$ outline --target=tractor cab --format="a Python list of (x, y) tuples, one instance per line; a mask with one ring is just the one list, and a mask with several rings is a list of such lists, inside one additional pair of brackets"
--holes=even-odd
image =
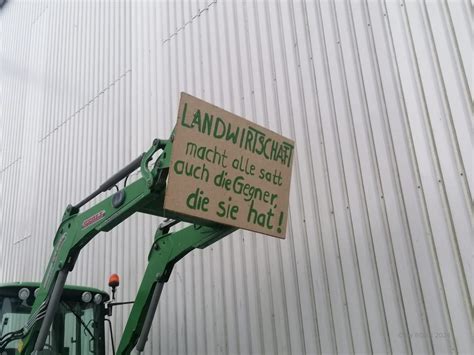
[[(110, 300), (108, 294), (97, 289), (77, 286), (65, 286), (60, 303), (47, 337), (43, 352), (45, 354), (62, 354), (66, 355), (79, 354), (94, 354), (101, 355), (105, 353), (104, 328), (106, 312), (106, 302)], [(24, 283), (0, 284), (0, 338), (23, 327), (28, 321), (35, 298), (35, 291), (39, 288), (39, 283)], [(0, 355), (6, 355), (15, 354), (19, 346), (20, 341), (16, 340), (9, 343), (6, 348)]]

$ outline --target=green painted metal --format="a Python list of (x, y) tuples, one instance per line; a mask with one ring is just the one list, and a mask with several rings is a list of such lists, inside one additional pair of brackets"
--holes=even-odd
[(46, 271), (33, 306), (30, 321), (24, 329), (26, 335), (22, 340), (19, 350), (20, 354), (33, 352), (34, 343), (37, 337), (43, 320), (40, 316), (46, 308), (56, 280), (60, 271), (64, 269), (71, 272), (82, 248), (97, 234), (102, 231), (108, 231), (136, 212), (140, 212), (142, 208), (146, 208), (146, 213), (163, 216), (164, 187), (163, 180), (163, 170), (168, 166), (171, 146), (166, 148), (167, 142), (160, 156), (152, 169), (148, 167), (150, 158), (163, 146), (163, 142), (155, 140), (142, 159), (141, 166), (142, 178), (123, 188), (125, 196), (124, 202), (116, 209), (112, 203), (113, 195), (81, 213), (71, 206), (66, 209), (61, 223), (54, 239), (54, 248)]
[(195, 225), (189, 226), (176, 232), (162, 234), (161, 230), (156, 231), (154, 242), (148, 257), (148, 264), (140, 286), (125, 328), (117, 351), (117, 355), (130, 354), (138, 340), (154, 289), (158, 282), (166, 282), (171, 274), (174, 264), (192, 250), (198, 248), (202, 249), (217, 241), (236, 230), (236, 228), (216, 224), (212, 227)]
[[(144, 154), (140, 164), (141, 177), (120, 191), (124, 196), (123, 202), (119, 205), (113, 203), (114, 195), (109, 197), (80, 213), (78, 207), (68, 206), (54, 238), (54, 248), (32, 309), (29, 321), (22, 330), (22, 337), (18, 350), (20, 354), (30, 354), (33, 350), (43, 321), (48, 310), (53, 312), (55, 300), (53, 291), (60, 272), (72, 270), (82, 248), (96, 235), (102, 231), (108, 231), (136, 212), (177, 219), (185, 222), (206, 224), (208, 226), (193, 225), (176, 232), (163, 234), (161, 230), (156, 233), (155, 240), (149, 255), (149, 262), (138, 292), (118, 349), (117, 354), (129, 354), (135, 345), (140, 334), (153, 291), (158, 281), (163, 282), (167, 281), (175, 263), (193, 249), (205, 247), (233, 232), (236, 228), (213, 224), (187, 216), (169, 213), (164, 210), (164, 198), (167, 176), (172, 149), (173, 134), (168, 142), (155, 139), (149, 150)], [(158, 151), (162, 152), (150, 169), (150, 162)], [(57, 287), (62, 293), (62, 284)]]

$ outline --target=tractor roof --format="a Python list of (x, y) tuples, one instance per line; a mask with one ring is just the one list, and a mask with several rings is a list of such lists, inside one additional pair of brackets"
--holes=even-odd
[[(84, 292), (88, 291), (92, 293), (98, 293), (103, 294), (104, 298), (109, 299), (109, 295), (104, 291), (95, 288), (83, 286), (69, 285), (65, 285), (64, 291), (70, 291), (66, 293), (76, 293)], [(19, 289), (23, 287), (34, 288), (38, 288), (41, 284), (38, 282), (14, 282), (10, 283), (0, 283), (0, 289), (11, 289), (9, 290), (15, 289)]]

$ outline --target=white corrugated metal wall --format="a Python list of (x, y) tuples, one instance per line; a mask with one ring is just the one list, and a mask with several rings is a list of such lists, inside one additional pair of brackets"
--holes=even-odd
[[(261, 353), (469, 353), (471, 345), (472, 307), (472, 86), (471, 82), (472, 6), (468, 1), (361, 1), (226, 1), (222, 0), (141, 2), (131, 1), (9, 1), (0, 12), (0, 282), (40, 279), (49, 257), (54, 233), (66, 204), (77, 202), (101, 182), (149, 146), (153, 137), (168, 137), (176, 117), (179, 91), (187, 91), (294, 139), (297, 143), (287, 239), (283, 241), (240, 231), (205, 250), (193, 252), (177, 265), (164, 291), (147, 352), (168, 354)], [(119, 299), (133, 299), (158, 220), (136, 215), (110, 233), (97, 237), (84, 251), (67, 282), (104, 288), (109, 274), (117, 271), (122, 277)], [(115, 314), (116, 336), (123, 328), (129, 308)]]

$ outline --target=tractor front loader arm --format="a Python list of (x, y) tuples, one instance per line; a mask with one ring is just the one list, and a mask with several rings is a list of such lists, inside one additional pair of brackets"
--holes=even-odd
[(166, 223), (156, 231), (154, 242), (148, 257), (148, 264), (140, 285), (134, 304), (132, 308), (117, 351), (117, 355), (130, 354), (135, 346), (139, 353), (143, 351), (164, 283), (169, 280), (174, 264), (195, 248), (203, 249), (208, 246), (235, 231), (236, 228), (217, 224), (210, 226), (192, 225), (175, 232), (169, 233), (169, 227), (176, 222)]
[[(136, 212), (141, 212), (158, 216), (164, 216), (163, 208), (166, 179), (172, 147), (172, 141), (155, 139), (149, 150), (140, 156), (101, 185), (96, 191), (74, 206), (69, 205), (65, 212), (61, 223), (56, 233), (54, 241), (54, 248), (32, 309), (29, 320), (23, 328), (4, 341), (0, 339), (0, 348), (6, 346), (6, 342), (21, 338), (18, 348), (20, 354), (29, 354), (43, 349), (52, 321), (57, 310), (68, 273), (73, 270), (76, 261), (82, 248), (96, 235), (102, 231), (109, 231), (124, 220)], [(95, 205), (79, 214), (80, 208), (99, 194), (110, 189), (132, 172), (140, 167), (141, 177), (137, 180)], [(149, 166), (154, 154), (161, 150), (161, 154), (150, 170)]]

